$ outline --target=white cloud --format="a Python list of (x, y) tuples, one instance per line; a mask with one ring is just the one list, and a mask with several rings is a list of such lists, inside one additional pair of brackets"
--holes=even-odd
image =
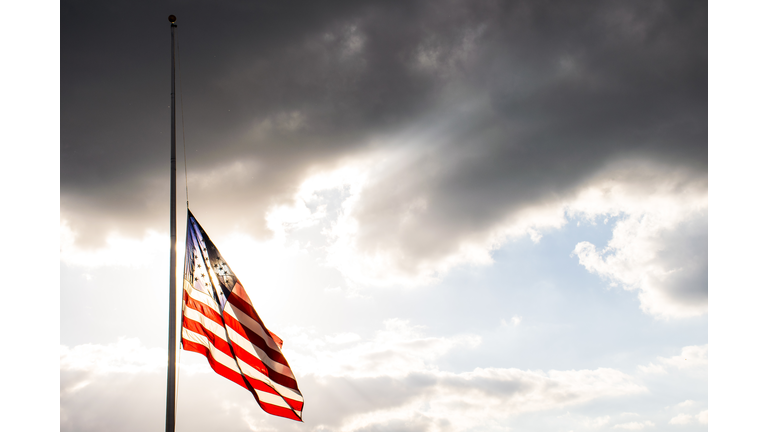
[(578, 425), (580, 428), (591, 429), (598, 429), (610, 422), (610, 416), (607, 415), (593, 418), (588, 416), (571, 413), (570, 411), (563, 415), (557, 416), (557, 420), (564, 420), (563, 424), (574, 426)]
[[(365, 182), (365, 173), (353, 163), (336, 170), (318, 173), (306, 178), (299, 187), (293, 199), (293, 203), (289, 204), (274, 205), (270, 207), (265, 217), (269, 229), (280, 239), (284, 239), (287, 234), (296, 230), (316, 225), (322, 220), (328, 217), (327, 210), (327, 204), (320, 194), (330, 190), (345, 189)], [(350, 192), (355, 194), (355, 188)]]
[(606, 415), (607, 416), (603, 416), (594, 418), (588, 418), (582, 421), (582, 425), (586, 428), (590, 429), (599, 428), (609, 423), (611, 417)]
[(588, 428), (598, 428), (603, 426), (607, 424), (610, 420), (610, 416), (604, 416), (596, 418), (595, 418), (584, 422), (584, 426)]
[(708, 424), (708, 410), (705, 410), (700, 412), (700, 413), (696, 415), (696, 418), (700, 424)]
[(659, 358), (660, 361), (666, 365), (680, 369), (684, 369), (689, 368), (708, 365), (708, 344), (697, 346), (687, 346), (683, 348), (680, 355), (667, 358)]
[(691, 181), (682, 173), (671, 173), (665, 176), (641, 171), (638, 175), (657, 176), (656, 184), (643, 182), (643, 186), (610, 178), (601, 179), (584, 189), (569, 209), (574, 214), (580, 214), (593, 219), (604, 214), (621, 217), (613, 231), (613, 237), (604, 249), (599, 250), (590, 242), (579, 242), (573, 251), (586, 269), (630, 290), (638, 290), (642, 309), (648, 313), (665, 318), (701, 315), (707, 311), (707, 183)]
[(641, 372), (648, 374), (666, 374), (667, 372), (666, 368), (664, 366), (653, 363), (649, 363), (646, 367), (642, 365), (638, 366)]
[(669, 420), (669, 424), (677, 424), (682, 425), (687, 424), (691, 422), (693, 418), (691, 415), (681, 413)]
[(522, 321), (522, 317), (516, 315), (512, 317), (509, 320), (503, 319), (501, 321), (502, 326), (507, 327), (514, 327), (518, 326), (521, 322)]
[(360, 336), (354, 333), (346, 332), (348, 333), (342, 333), (332, 336), (326, 336), (325, 339), (328, 342), (334, 344), (343, 344), (347, 343), (356, 342), (360, 340)]
[[(658, 356), (657, 360), (661, 364), (651, 363), (647, 366), (639, 366), (640, 370), (645, 373), (658, 374), (667, 373), (669, 368), (684, 369), (706, 368), (708, 365), (708, 344), (697, 346), (687, 346), (682, 349), (680, 355), (666, 358)], [(685, 401), (678, 406), (686, 406), (692, 404), (694, 401)]]
[(633, 422), (625, 423), (614, 425), (614, 428), (620, 429), (635, 430), (641, 430), (647, 427), (647, 428), (656, 427), (654, 423), (650, 421), (646, 421), (644, 422)]
[(316, 225), (325, 215), (325, 206), (320, 206), (314, 211), (310, 210), (304, 201), (296, 200), (292, 206), (276, 206), (271, 208), (265, 217), (267, 223), (267, 227), (273, 232), (278, 239), (284, 239), (287, 232)]

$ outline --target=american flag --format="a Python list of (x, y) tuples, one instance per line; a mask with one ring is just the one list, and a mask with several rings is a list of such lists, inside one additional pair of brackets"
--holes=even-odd
[(283, 341), (268, 330), (256, 312), (250, 299), (239, 281), (208, 236), (192, 214), (188, 211), (181, 339), (183, 349), (204, 354), (215, 372), (249, 390), (263, 410), (270, 414), (295, 420), (302, 421), (303, 398), (293, 374), (281, 351)]

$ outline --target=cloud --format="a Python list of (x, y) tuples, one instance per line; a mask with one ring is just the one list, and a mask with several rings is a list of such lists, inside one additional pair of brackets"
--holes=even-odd
[[(388, 165), (401, 166), (400, 159), (413, 153), (408, 146), (396, 153), (387, 152), (358, 158), (335, 170), (319, 172), (306, 179), (287, 203), (270, 207), (265, 219), (275, 238), (251, 250), (270, 248), (274, 249), (325, 248), (327, 264), (341, 271), (351, 285), (421, 285), (435, 282), (450, 269), (461, 264), (487, 265), (492, 263), (492, 251), (508, 241), (528, 237), (537, 242), (542, 234), (563, 227), (569, 219), (591, 223), (602, 218), (616, 218), (612, 239), (602, 251), (589, 242), (579, 242), (573, 252), (586, 269), (628, 289), (638, 291), (642, 310), (660, 317), (682, 317), (707, 313), (707, 182), (685, 170), (675, 170), (637, 161), (619, 163), (596, 174), (574, 188), (570, 196), (512, 210), (508, 217), (476, 233), (461, 234), (461, 228), (446, 228), (451, 234), (435, 231), (436, 242), (412, 243), (429, 228), (439, 230), (432, 219), (424, 216), (428, 209), (429, 194), (399, 202), (410, 202), (395, 222), (391, 207), (380, 193), (370, 190), (382, 187), (390, 181), (381, 177)], [(82, 265), (125, 265), (135, 262), (147, 262), (161, 252), (162, 237), (153, 232), (141, 242), (114, 236), (108, 240), (108, 247), (91, 251), (78, 248), (74, 241), (75, 235), (67, 222), (62, 221), (62, 261)], [(319, 225), (328, 242), (288, 245), (288, 237), (292, 232)], [(374, 197), (388, 210), (361, 214), (361, 202)], [(391, 227), (399, 225), (408, 232), (401, 235), (393, 235)], [(450, 244), (464, 235), (464, 241)], [(381, 158), (390, 162), (376, 164)], [(155, 251), (153, 256), (141, 251)], [(443, 220), (455, 217), (440, 215)]]
[(95, 374), (104, 374), (123, 373), (134, 374), (144, 372), (155, 372), (163, 370), (167, 365), (167, 354), (160, 348), (147, 348), (141, 345), (140, 339), (134, 338), (120, 338), (118, 342), (105, 345), (91, 344), (78, 345), (71, 348), (64, 345), (60, 345), (60, 366), (62, 371), (85, 371)]
[[(707, 6), (701, 3), (599, 1), (589, 8), (564, 0), (551, 3), (459, 0), (439, 5), (429, 1), (292, 2), (272, 4), (202, 1), (180, 5), (185, 131), (178, 143), (179, 200), (183, 202), (183, 182), (189, 185), (190, 205), (217, 243), (231, 261), (257, 257), (267, 275), (289, 274), (278, 266), (310, 249), (343, 276), (321, 284), (354, 296), (373, 286), (419, 286), (436, 282), (457, 266), (493, 264), (494, 251), (509, 241), (539, 242), (565, 225), (612, 219), (614, 234), (608, 245), (582, 243), (574, 255), (589, 271), (638, 294), (643, 310), (657, 317), (684, 317), (707, 313)], [(62, 263), (86, 267), (161, 262), (168, 222), (168, 81), (156, 72), (167, 67), (167, 49), (157, 43), (168, 31), (147, 25), (147, 17), (167, 15), (162, 3), (139, 0), (128, 4), (87, 0), (61, 4), (61, 179)], [(457, 350), (471, 350), (483, 341), (473, 334), (435, 335), (396, 319), (373, 336), (313, 333), (297, 328), (289, 359), (302, 374), (302, 388), (313, 397), (307, 413), (319, 430), (460, 429), (518, 413), (572, 406), (602, 397), (620, 397), (645, 391), (631, 376), (607, 368), (543, 372), (504, 367), (464, 371), (443, 369), (441, 359)], [(62, 368), (62, 388), (75, 389), (62, 398), (62, 430), (148, 430), (161, 419), (163, 376), (152, 363), (123, 363), (101, 351), (70, 346), (66, 362), (91, 366)], [(245, 392), (230, 383), (188, 388), (200, 398), (189, 405), (206, 417), (186, 430), (274, 428), (275, 423), (258, 421)], [(78, 359), (73, 350), (107, 358), (104, 374), (90, 371), (100, 363)], [(266, 275), (248, 276), (246, 266), (231, 262), (246, 285)], [(664, 371), (678, 367), (656, 360)], [(130, 421), (135, 412), (147, 413), (135, 422)], [(233, 33), (232, 16), (242, 23)]]
[[(573, 219), (617, 216), (613, 238), (604, 249), (582, 241), (573, 250), (586, 269), (638, 293), (643, 310), (658, 317), (684, 317), (707, 313), (707, 142), (706, 7), (655, 2), (634, 5), (603, 2), (590, 9), (562, 1), (556, 8), (525, 2), (509, 3), (458, 1), (439, 8), (426, 0), (407, 5), (375, 3), (275, 6), (257, 12), (239, 4), (192, 4), (184, 11), (191, 23), (204, 17), (207, 23), (191, 48), (187, 100), (192, 100), (185, 167), (192, 208), (211, 225), (224, 226), (262, 241), (330, 220), (326, 228), (328, 261), (353, 285), (420, 285), (433, 283), (457, 265), (491, 265), (493, 251), (506, 242), (527, 237), (534, 242)], [(63, 56), (62, 89), (61, 213), (70, 233), (68, 244), (91, 249), (103, 248), (111, 232), (133, 239), (166, 229), (167, 157), (161, 150), (167, 141), (167, 93), (141, 82), (155, 80), (157, 65), (147, 63), (136, 47), (155, 47), (155, 39), (133, 29), (156, 5), (140, 1), (112, 24), (132, 30), (117, 34), (99, 30), (103, 5), (84, 3), (62, 9)], [(244, 26), (236, 39), (229, 38), (228, 16), (276, 24)], [(130, 64), (94, 75), (89, 58), (99, 58), (99, 64)], [(111, 51), (105, 52), (91, 34), (110, 34)], [(104, 100), (126, 101), (105, 115)], [(324, 184), (315, 180), (325, 175), (337, 176)], [(317, 199), (325, 193), (334, 196), (330, 203)], [(302, 20), (286, 19), (303, 9)], [(86, 255), (66, 259), (90, 261)]]
[(641, 430), (647, 427), (655, 427), (654, 423), (650, 421), (643, 422), (633, 422), (625, 423), (614, 425), (614, 428), (618, 429), (637, 430)]
[(346, 332), (348, 333), (342, 333), (332, 336), (325, 336), (325, 340), (333, 344), (342, 344), (359, 341), (361, 339), (359, 335), (352, 333)]
[[(363, 167), (370, 177), (355, 180), (331, 235), (329, 262), (358, 283), (416, 285), (431, 282), (457, 264), (491, 264), (493, 250), (507, 240), (524, 236), (534, 239), (566, 223), (563, 211), (581, 192), (597, 184), (590, 179), (624, 160), (645, 161), (659, 173), (685, 171), (691, 184), (707, 177), (706, 7), (655, 2), (638, 5), (603, 2), (590, 9), (562, 1), (554, 8), (527, 2), (508, 3), (460, 1), (439, 7), (426, 0), (407, 5), (370, 3), (316, 5), (309, 2), (253, 10), (241, 4), (194, 3), (184, 11), (189, 23), (206, 18), (185, 56), (187, 91), (187, 168), (191, 205), (201, 217), (218, 225), (235, 228), (261, 240), (326, 214), (294, 205), (297, 194), (309, 177), (347, 167)], [(87, 2), (62, 8), (62, 59), (61, 180), (62, 214), (81, 245), (102, 246), (110, 231), (137, 239), (148, 229), (161, 233), (166, 225), (167, 191), (167, 94), (156, 81), (158, 65), (148, 62), (144, 48), (155, 50), (156, 38), (136, 29), (159, 6), (141, 1), (110, 23), (127, 31), (109, 33), (98, 19), (111, 6)], [(701, 313), (703, 303), (700, 286), (701, 262), (682, 260), (705, 220), (673, 219), (619, 208), (629, 216), (615, 236), (616, 260), (595, 251), (594, 270), (640, 292), (643, 305), (650, 313), (674, 316)], [(264, 20), (275, 25), (247, 25), (233, 39), (228, 30), (231, 15), (249, 22)], [(638, 265), (646, 271), (641, 281), (621, 268)], [(686, 224), (694, 225), (680, 244), (673, 235)], [(649, 194), (664, 178), (649, 178)], [(685, 188), (669, 194), (687, 201)], [(643, 259), (647, 250), (669, 254)], [(106, 64), (128, 64), (126, 68), (97, 68)], [(93, 40), (91, 34), (109, 34), (108, 40)], [(645, 250), (632, 247), (633, 238), (647, 246)], [(106, 100), (126, 103), (106, 109)]]
[(606, 415), (601, 417), (591, 418), (586, 419), (583, 423), (584, 427), (591, 429), (599, 428), (609, 423), (611, 417)]
[[(430, 337), (423, 335), (424, 328), (414, 327), (405, 321), (394, 319), (385, 322), (384, 328), (371, 339), (354, 341), (351, 346), (340, 346), (312, 336), (305, 330), (296, 328), (288, 330), (293, 343), (286, 353), (301, 381), (339, 392), (346, 388), (354, 389), (354, 393), (366, 395), (366, 399), (375, 396), (377, 403), (341, 403), (348, 410), (341, 418), (319, 420), (330, 427), (346, 431), (382, 430), (399, 430), (407, 425), (415, 430), (430, 430), (435, 427), (444, 430), (465, 430), (494, 419), (499, 421), (521, 413), (553, 409), (587, 402), (593, 399), (642, 393), (648, 390), (627, 375), (612, 369), (557, 371), (528, 371), (512, 368), (478, 368), (468, 372), (446, 372), (437, 367), (436, 361), (456, 349), (470, 350), (479, 343), (479, 338), (467, 334), (448, 337)], [(607, 419), (594, 419), (586, 422), (593, 426), (605, 424)]]
[(680, 369), (690, 368), (708, 365), (708, 344), (697, 346), (687, 346), (683, 348), (680, 355), (667, 358), (659, 358), (660, 361), (666, 365)]
[(429, 337), (422, 334), (422, 328), (412, 326), (407, 320), (391, 319), (384, 322), (384, 329), (377, 332), (374, 338), (367, 340), (361, 340), (358, 334), (342, 334), (319, 339), (306, 330), (297, 328), (288, 328), (284, 332), (293, 342), (285, 348), (286, 356), (291, 359), (292, 368), (299, 375), (313, 374), (321, 376), (380, 377), (380, 376), (403, 377), (414, 371), (435, 370), (434, 361), (451, 350), (458, 349), (471, 349), (480, 344), (479, 336), (466, 334), (449, 337)]
[[(662, 357), (657, 358), (660, 364), (651, 363), (647, 366), (638, 366), (643, 373), (658, 374), (667, 373), (668, 369), (672, 368), (681, 369), (691, 369), (706, 368), (708, 365), (708, 344), (697, 346), (687, 346), (682, 349), (680, 355), (666, 358)], [(678, 406), (687, 406), (693, 403), (692, 401), (685, 401)]]
[(677, 424), (682, 425), (687, 424), (691, 422), (693, 418), (691, 415), (681, 413), (673, 417), (669, 422), (669, 424)]
[[(319, 430), (363, 431), (370, 430), (426, 430), (435, 429), (461, 431), (506, 420), (523, 413), (561, 409), (603, 398), (614, 398), (644, 393), (648, 390), (628, 375), (613, 369), (537, 371), (490, 367), (461, 372), (447, 371), (437, 366), (437, 361), (455, 349), (470, 349), (480, 341), (471, 336), (435, 337), (424, 335), (424, 330), (401, 320), (390, 320), (370, 339), (348, 334), (310, 338), (311, 332), (295, 328), (289, 331), (294, 351), (285, 350), (308, 404), (305, 419), (308, 425)], [(62, 430), (84, 430), (113, 429), (115, 421), (143, 409), (159, 422), (162, 415), (165, 362), (164, 349), (143, 347), (137, 339), (122, 339), (115, 343), (104, 345), (61, 346)], [(206, 411), (211, 416), (185, 430), (202, 430), (216, 423), (254, 430), (271, 430), (281, 425), (260, 413), (247, 392), (212, 373), (202, 357), (190, 353), (193, 361), (183, 360), (179, 403), (186, 413)], [(573, 420), (584, 427), (597, 428), (608, 423), (609, 416), (590, 418), (580, 416)], [(116, 430), (129, 430), (137, 421), (127, 421)], [(142, 395), (152, 386), (156, 395), (148, 398)], [(198, 374), (204, 368), (208, 373)]]
[(148, 231), (141, 240), (112, 232), (106, 240), (104, 245), (100, 247), (89, 247), (76, 243), (78, 233), (74, 232), (67, 220), (61, 220), (60, 225), (60, 259), (62, 263), (89, 268), (95, 268), (103, 266), (148, 266), (159, 260), (167, 252), (168, 238), (153, 231)]
[(89, 381), (87, 385), (78, 385), (82, 374), (71, 371), (62, 371), (60, 378), (61, 391), (60, 398), (60, 430), (64, 432), (94, 432), (106, 430), (125, 432), (140, 430), (149, 430), (163, 424), (165, 397), (164, 374), (158, 373), (125, 374), (111, 373)]
[[(117, 342), (105, 345), (93, 344), (85, 344), (72, 347), (60, 345), (60, 426), (62, 431), (135, 430), (142, 427), (151, 427), (153, 420), (160, 421), (162, 417), (160, 413), (156, 416), (151, 415), (153, 405), (162, 406), (162, 387), (145, 379), (151, 376), (160, 376), (167, 366), (167, 356), (163, 349), (155, 348), (146, 348), (137, 338), (121, 338)], [(134, 416), (142, 410), (150, 415)]]
[(590, 417), (585, 415), (575, 414), (569, 411), (564, 414), (557, 416), (557, 420), (565, 422), (559, 423), (570, 427), (574, 427), (588, 429), (597, 429), (601, 428), (610, 422), (610, 416), (608, 415), (597, 417)]
[(662, 317), (682, 317), (700, 315), (707, 312), (707, 270), (708, 266), (707, 243), (707, 198), (706, 185), (675, 176), (661, 176), (653, 189), (644, 194), (637, 194), (637, 190), (629, 190), (640, 185), (612, 182), (602, 185), (602, 191), (588, 190), (584, 192), (586, 204), (585, 214), (595, 217), (604, 214), (621, 216), (613, 231), (613, 237), (602, 251), (589, 242), (579, 242), (573, 251), (586, 269), (630, 290), (638, 290), (641, 308), (648, 313)]
[[(701, 424), (708, 424), (708, 410), (704, 410), (694, 415), (689, 414), (681, 413), (672, 418), (669, 422), (669, 424), (683, 425), (692, 423), (692, 422), (696, 421)], [(686, 405), (678, 404), (678, 406), (690, 406), (691, 404)]]
[(650, 363), (646, 366), (641, 365), (637, 367), (644, 373), (649, 374), (666, 374), (667, 372), (666, 368), (664, 366), (653, 363)]
[(432, 194), (417, 190), (430, 180), (423, 180), (418, 186), (403, 188), (402, 192), (390, 198), (394, 192), (385, 187), (396, 177), (403, 181), (403, 172), (386, 174), (388, 164), (398, 167), (409, 164), (399, 160), (410, 153), (404, 150), (374, 167), (373, 161), (360, 164), (356, 178), (336, 176), (339, 180), (335, 187), (347, 191), (336, 220), (329, 231), (328, 263), (342, 272), (351, 282), (384, 286), (398, 284), (414, 286), (433, 283), (453, 267), (463, 264), (486, 265), (493, 263), (492, 252), (507, 241), (529, 237), (536, 243), (543, 234), (565, 226), (569, 219), (591, 223), (600, 218), (617, 218), (612, 238), (602, 251), (589, 242), (579, 242), (573, 251), (584, 268), (628, 289), (638, 291), (642, 310), (663, 318), (699, 315), (707, 312), (707, 181), (686, 170), (676, 170), (638, 161), (617, 163), (573, 187), (569, 195), (510, 208), (507, 215), (489, 225), (466, 229), (452, 225), (461, 214), (431, 209)]
[[(132, 338), (120, 337), (117, 342), (106, 344), (83, 344), (72, 347), (60, 344), (60, 369), (62, 373), (70, 373), (97, 379), (104, 375), (130, 375), (149, 374), (165, 372), (167, 367), (167, 350), (160, 348), (149, 348), (143, 345), (138, 338)], [(193, 374), (204, 372), (210, 372), (210, 368), (201, 369), (196, 365), (182, 365), (180, 370), (186, 373)], [(79, 389), (88, 383), (84, 381), (76, 385)]]
[[(633, 395), (647, 391), (630, 377), (612, 369), (568, 371), (527, 371), (511, 368), (478, 368), (470, 372), (456, 373), (431, 370), (410, 373), (398, 379), (387, 376), (375, 378), (328, 377), (306, 376), (305, 381), (323, 383), (326, 389), (335, 393), (336, 406), (329, 402), (328, 411), (342, 412), (348, 410), (342, 418), (322, 420), (327, 427), (344, 431), (387, 430), (410, 425), (417, 430), (468, 430), (479, 425), (497, 424), (523, 413), (552, 410), (586, 403), (595, 399)], [(608, 417), (590, 419), (579, 419), (577, 423), (585, 427), (599, 427), (607, 423)], [(364, 399), (359, 403), (351, 404), (352, 394), (360, 394)], [(370, 399), (378, 400), (377, 404), (362, 402)], [(348, 392), (351, 399), (344, 397)], [(324, 411), (326, 407), (317, 407)]]
[(697, 421), (702, 424), (708, 424), (708, 410), (703, 410), (705, 411), (702, 411), (698, 414), (696, 416)]

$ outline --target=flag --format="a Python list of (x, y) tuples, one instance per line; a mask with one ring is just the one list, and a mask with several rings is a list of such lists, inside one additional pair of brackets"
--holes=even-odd
[(249, 390), (263, 410), (270, 414), (295, 420), (302, 421), (303, 398), (291, 369), (281, 351), (283, 341), (268, 330), (256, 312), (250, 299), (238, 279), (192, 214), (188, 210), (182, 318), (181, 341), (184, 350), (197, 352), (206, 356), (210, 365), (215, 372)]

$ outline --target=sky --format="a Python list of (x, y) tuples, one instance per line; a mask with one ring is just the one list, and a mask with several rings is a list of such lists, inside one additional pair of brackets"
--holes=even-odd
[(181, 351), (177, 405), (178, 431), (508, 431), (709, 430), (709, 203), (708, 9), (702, 2), (540, 2), (449, 1), (259, 2), (67, 1), (60, 3), (60, 84), (58, 265), (59, 293), (59, 425), (61, 431), (152, 430), (164, 427), (167, 328), (170, 75), (169, 13), (178, 16), (177, 100), (178, 248), (182, 249), (185, 200), (243, 284), (265, 324), (285, 341), (283, 349), (306, 400), (303, 424), (264, 414), (248, 392), (213, 373), (202, 355)]

